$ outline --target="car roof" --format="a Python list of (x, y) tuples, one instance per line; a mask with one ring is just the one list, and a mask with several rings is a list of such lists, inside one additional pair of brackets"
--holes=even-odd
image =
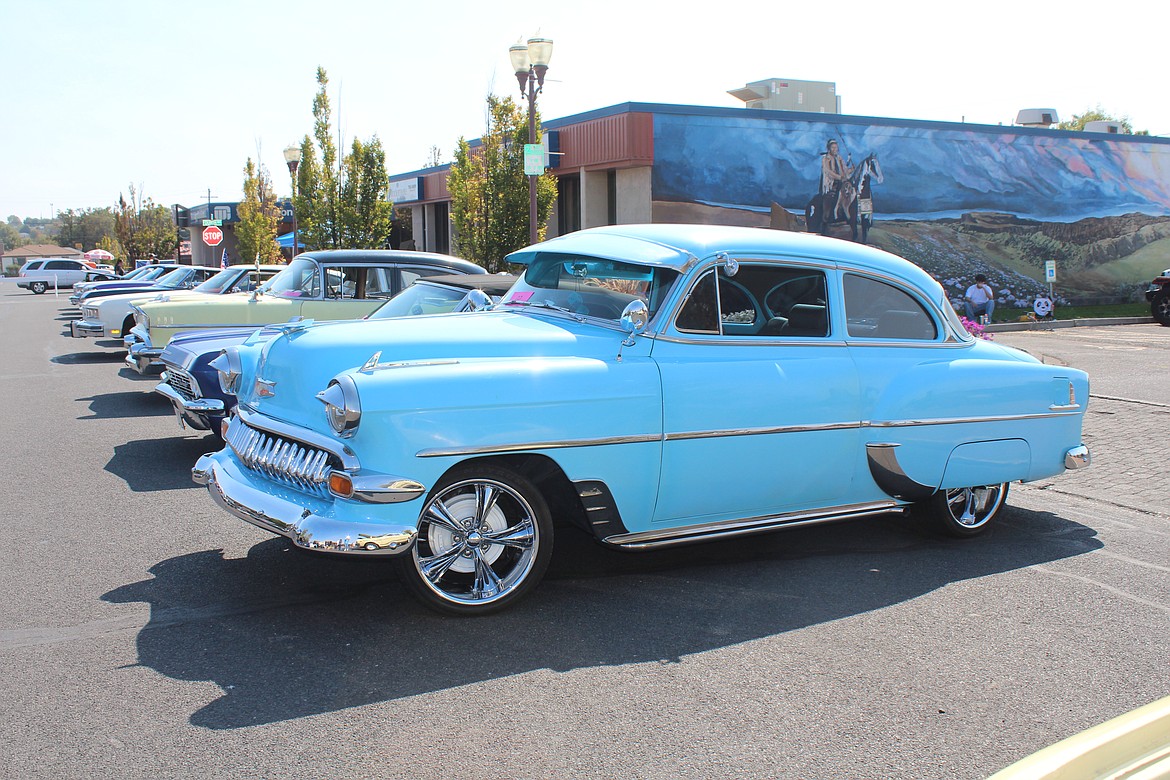
[(467, 273), (483, 274), (487, 271), (473, 262), (443, 254), (403, 250), (342, 249), (340, 250), (312, 250), (299, 254), (296, 258), (305, 257), (310, 258), (320, 263), (375, 264), (404, 264), (429, 265), (461, 270)]
[(698, 260), (722, 252), (741, 257), (762, 253), (783, 255), (790, 258), (826, 261), (861, 269), (894, 274), (929, 289), (935, 284), (929, 275), (913, 263), (877, 248), (848, 241), (810, 234), (762, 228), (714, 225), (660, 224), (606, 226), (577, 231), (510, 253), (505, 259), (509, 262), (527, 264), (542, 252), (579, 254), (669, 268), (682, 272), (687, 270)]
[(421, 277), (413, 283), (417, 284), (424, 283), (438, 284), (456, 287), (467, 290), (478, 289), (490, 295), (502, 295), (508, 291), (518, 278), (514, 275), (506, 274), (456, 274), (452, 275), (441, 275)]

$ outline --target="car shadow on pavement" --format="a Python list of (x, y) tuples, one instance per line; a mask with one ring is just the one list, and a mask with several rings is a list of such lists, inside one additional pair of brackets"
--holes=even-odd
[(125, 359), (125, 351), (121, 353), (109, 352), (84, 352), (64, 354), (50, 358), (50, 362), (63, 365), (78, 365), (112, 363), (122, 363)]
[(173, 414), (173, 407), (168, 399), (156, 393), (138, 390), (98, 395), (75, 399), (82, 402), (89, 402), (90, 415), (78, 417), (81, 420), (106, 419), (161, 416)]
[(124, 480), (132, 492), (145, 492), (197, 488), (191, 477), (191, 468), (202, 454), (220, 450), (223, 446), (214, 437), (191, 432), (196, 435), (179, 438), (161, 438), (133, 441), (115, 446), (113, 455), (103, 469)]
[(560, 672), (606, 665), (679, 662), (680, 658), (900, 604), (957, 581), (994, 575), (1090, 552), (1102, 546), (1092, 529), (1050, 514), (1007, 508), (997, 525), (973, 540), (946, 540), (931, 535), (906, 518), (893, 517), (792, 530), (782, 533), (644, 554), (611, 551), (563, 530), (549, 575), (527, 598), (503, 613), (472, 619), (439, 616), (412, 602), (384, 561), (344, 560), (292, 550), (284, 539), (273, 538), (253, 546), (245, 559), (225, 559), (221, 550), (206, 550), (163, 560), (150, 569), (150, 578), (111, 590), (102, 599), (116, 603), (149, 602), (152, 618), (137, 636), (138, 663), (179, 681), (215, 681), (224, 695), (190, 715), (191, 724), (210, 729), (233, 729), (297, 718), (463, 686), (544, 669)]

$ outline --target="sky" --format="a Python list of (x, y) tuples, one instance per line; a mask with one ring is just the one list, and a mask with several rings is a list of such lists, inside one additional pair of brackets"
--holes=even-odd
[(508, 46), (536, 35), (553, 39), (554, 50), (539, 108), (546, 121), (627, 102), (743, 108), (727, 91), (768, 77), (835, 82), (844, 114), (1012, 125), (1020, 108), (1053, 108), (1063, 120), (1097, 106), (1157, 135), (1170, 135), (1170, 104), (1165, 91), (1165, 6), (1144, 0), (1112, 4), (1065, 0), (994, 0), (957, 4), (903, 0), (823, 3), (740, 0), (692, 4), (605, 0), (506, 5), (482, 0), (284, 2), (133, 0), (0, 0), (0, 100), (0, 217), (48, 217), (61, 210), (112, 207), (132, 187), (159, 205), (241, 200), (245, 165), (249, 157), (266, 167), (280, 196), (292, 190), (282, 150), (311, 132), (316, 67), (327, 70), (335, 134), (340, 130), (345, 145), (376, 136), (383, 142), (391, 175), (426, 167), (433, 146), (449, 162), (460, 137), (475, 139), (484, 132), (486, 95), (520, 95), (507, 55)]

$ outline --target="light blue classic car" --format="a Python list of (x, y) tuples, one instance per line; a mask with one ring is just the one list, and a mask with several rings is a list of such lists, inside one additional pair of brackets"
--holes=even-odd
[(291, 330), (267, 342), (228, 350), (219, 363), (221, 383), (237, 390), (239, 410), (225, 425), (227, 448), (199, 459), (192, 475), (226, 511), (305, 548), (348, 555), (385, 556), (397, 566), (408, 589), (430, 607), (457, 614), (487, 613), (514, 602), (540, 581), (550, 560), (554, 533), (573, 525), (607, 545), (639, 550), (896, 512), (920, 511), (950, 535), (971, 536), (984, 530), (1006, 500), (1009, 482), (1046, 478), (1090, 464), (1080, 431), (1089, 395), (1088, 377), (1080, 370), (1043, 364), (1024, 353), (973, 337), (964, 329), (939, 284), (917, 266), (871, 247), (804, 234), (717, 226), (645, 225), (587, 229), (518, 251), (507, 258), (526, 270), (502, 301), (486, 311)]

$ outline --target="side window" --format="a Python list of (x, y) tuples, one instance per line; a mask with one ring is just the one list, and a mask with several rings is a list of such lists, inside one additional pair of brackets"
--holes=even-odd
[(737, 274), (729, 279), (720, 271), (718, 299), (715, 294), (714, 272), (707, 272), (693, 287), (676, 320), (678, 330), (685, 332), (768, 338), (804, 338), (829, 336), (829, 324), (825, 275), (822, 270), (764, 263), (741, 263)]
[(48, 262), (45, 266), (45, 270), (51, 271), (52, 270), (75, 270), (73, 266), (71, 266), (69, 262), (64, 260), (54, 260)]
[(36, 260), (38, 261), (33, 261), (28, 264), (26, 271), (32, 271), (40, 269), (45, 261)]
[(426, 277), (442, 275), (453, 273), (451, 270), (442, 268), (426, 266), (412, 266), (399, 268), (402, 289), (409, 287), (416, 279)]
[(932, 340), (938, 337), (938, 329), (934, 320), (920, 303), (906, 291), (884, 282), (854, 274), (846, 274), (844, 278), (844, 294), (849, 336), (857, 338)]
[(365, 297), (372, 299), (386, 299), (392, 297), (395, 291), (395, 278), (398, 273), (398, 269), (390, 267), (370, 267), (366, 275), (366, 286)]

